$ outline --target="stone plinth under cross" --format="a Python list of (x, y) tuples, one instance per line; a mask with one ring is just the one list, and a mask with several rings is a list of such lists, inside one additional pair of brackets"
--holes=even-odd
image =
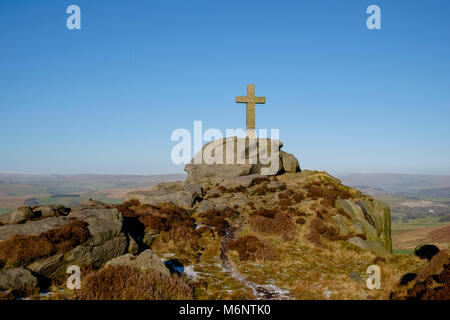
[(255, 97), (255, 87), (252, 83), (247, 86), (247, 96), (236, 96), (236, 103), (246, 103), (246, 125), (247, 137), (255, 138), (255, 104), (265, 104), (267, 98), (263, 97)]

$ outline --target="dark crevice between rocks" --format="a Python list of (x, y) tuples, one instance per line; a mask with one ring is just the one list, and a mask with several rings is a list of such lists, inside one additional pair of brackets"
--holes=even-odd
[(49, 291), (52, 283), (52, 279), (49, 278), (37, 273), (30, 270), (29, 270), (33, 276), (37, 279), (38, 285), (39, 290), (44, 292)]
[(147, 249), (149, 249), (147, 245), (145, 245), (143, 241), (145, 234), (145, 228), (144, 224), (140, 221), (139, 221), (138, 217), (123, 217), (123, 222), (122, 231), (126, 234), (128, 238), (133, 238), (136, 242), (137, 243), (139, 248), (139, 252), (141, 252)]
[(363, 213), (365, 218), (374, 229), (376, 229), (375, 223), (374, 222), (371, 217), (368, 213), (366, 209), (362, 203), (358, 201), (356, 203), (361, 209)]

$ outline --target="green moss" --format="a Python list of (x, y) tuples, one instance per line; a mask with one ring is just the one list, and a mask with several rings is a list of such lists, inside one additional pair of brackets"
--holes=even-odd
[(393, 249), (393, 254), (397, 254), (412, 255), (414, 254), (414, 250), (412, 249)]

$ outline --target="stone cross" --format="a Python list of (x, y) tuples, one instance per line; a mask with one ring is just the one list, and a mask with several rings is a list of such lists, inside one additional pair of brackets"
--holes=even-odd
[(263, 97), (255, 97), (255, 87), (252, 83), (247, 86), (247, 96), (236, 96), (236, 103), (246, 103), (246, 125), (247, 137), (255, 137), (255, 104), (265, 104), (267, 98)]

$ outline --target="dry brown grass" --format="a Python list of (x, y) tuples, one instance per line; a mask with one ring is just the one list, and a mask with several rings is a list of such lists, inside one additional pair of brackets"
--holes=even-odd
[(49, 256), (55, 253), (55, 248), (53, 244), (45, 239), (33, 235), (29, 236), (13, 235), (8, 240), (0, 242), (0, 260), (4, 261), (5, 264), (10, 265), (17, 265), (30, 263), (35, 260)]
[(257, 187), (255, 190), (256, 195), (264, 196), (265, 195), (271, 191), (266, 184), (264, 184), (262, 185)]
[(136, 218), (143, 224), (146, 229), (151, 229), (158, 232), (168, 231), (174, 228), (177, 228), (181, 226), (193, 228), (195, 221), (187, 211), (187, 210), (169, 203), (165, 203), (157, 206), (145, 205), (140, 204), (138, 200), (132, 200), (116, 206), (123, 216), (129, 218)]
[(7, 240), (0, 242), (0, 260), (9, 265), (23, 265), (31, 262), (35, 260), (53, 255), (57, 253), (63, 253), (86, 241), (89, 236), (89, 232), (87, 228), (87, 223), (79, 220), (75, 220), (63, 227), (50, 230), (42, 233), (38, 236), (32, 235), (28, 236), (14, 235)]
[(307, 240), (308, 240), (315, 245), (322, 248), (327, 248), (323, 240), (330, 241), (334, 241), (347, 240), (352, 237), (359, 237), (364, 240), (368, 240), (364, 234), (358, 234), (350, 233), (346, 235), (340, 235), (336, 228), (332, 225), (330, 225), (325, 222), (329, 216), (325, 215), (317, 214), (315, 218), (309, 223), (309, 232), (306, 236)]
[(82, 283), (82, 288), (76, 294), (78, 299), (87, 300), (183, 300), (192, 299), (192, 292), (188, 285), (183, 282), (180, 278), (174, 275), (170, 277), (161, 274), (150, 270), (143, 272), (138, 269), (125, 266), (116, 266), (112, 267), (107, 267), (92, 273), (85, 277)]
[(278, 195), (278, 199), (285, 199), (289, 198), (294, 195), (296, 194), (292, 189), (288, 189), (283, 192), (280, 192)]
[(211, 227), (215, 229), (215, 230), (219, 235), (223, 235), (226, 229), (229, 225), (228, 219), (232, 219), (238, 216), (238, 212), (230, 208), (225, 208), (224, 210), (220, 210), (212, 209), (198, 215), (202, 219), (204, 224)]
[(294, 195), (293, 196), (292, 198), (295, 203), (298, 203), (305, 199), (305, 197), (303, 193), (298, 193)]
[(261, 208), (255, 211), (250, 213), (251, 216), (256, 215), (262, 216), (268, 218), (275, 218), (276, 212), (275, 210), (271, 209), (263, 208)]
[(291, 241), (295, 239), (296, 235), (296, 229), (293, 223), (290, 215), (284, 212), (276, 212), (273, 217), (267, 212), (263, 212), (265, 215), (260, 214), (251, 216), (250, 221), (250, 226), (253, 231), (267, 235), (281, 236), (284, 241)]
[(287, 198), (279, 200), (277, 204), (278, 204), (279, 207), (283, 210), (287, 210), (288, 208), (292, 203), (292, 199), (290, 198)]
[(325, 206), (330, 207), (334, 207), (336, 199), (349, 199), (353, 197), (347, 186), (340, 185), (336, 182), (329, 179), (325, 179), (321, 181), (315, 181), (310, 183), (305, 186), (308, 191), (307, 196), (315, 200), (321, 199), (321, 203)]
[(337, 208), (337, 213), (350, 220), (351, 220), (351, 217), (344, 209), (340, 208), (338, 210)]
[(42, 233), (38, 236), (50, 242), (55, 245), (55, 250), (58, 252), (66, 252), (78, 245), (85, 242), (89, 237), (88, 223), (80, 220), (73, 220), (68, 224), (60, 228), (50, 230)]
[(265, 176), (261, 177), (257, 177), (253, 180), (253, 184), (256, 185), (263, 183), (268, 183), (270, 182), (270, 178), (269, 178)]
[(125, 219), (127, 217), (133, 218), (138, 216), (137, 215), (131, 208), (135, 208), (140, 206), (140, 202), (138, 200), (134, 199), (133, 199), (131, 200), (130, 200), (121, 204), (115, 205), (115, 206)]
[(123, 203), (122, 205), (117, 206), (120, 212), (126, 216), (123, 220), (129, 219), (133, 223), (132, 227), (143, 232), (144, 229), (151, 230), (160, 234), (152, 244), (152, 249), (163, 253), (171, 252), (183, 257), (192, 262), (196, 261), (201, 253), (205, 248), (203, 238), (209, 238), (214, 237), (214, 230), (221, 234), (228, 225), (226, 218), (235, 214), (233, 210), (228, 208), (220, 212), (210, 211), (198, 216), (207, 227), (196, 229), (196, 221), (191, 213), (187, 210), (169, 203), (165, 203), (157, 206), (143, 205), (136, 200)]
[(270, 261), (277, 260), (278, 256), (273, 245), (265, 241), (261, 240), (254, 236), (246, 235), (228, 243), (227, 248), (238, 252), (239, 259), (243, 261), (254, 260), (259, 260), (263, 261), (267, 260)]
[(425, 280), (426, 278), (435, 274), (445, 265), (450, 263), (450, 257), (448, 251), (449, 250), (442, 250), (434, 256), (433, 257), (428, 265), (418, 273), (418, 280)]
[(24, 285), (12, 288), (4, 292), (0, 292), (0, 300), (16, 300), (17, 298), (32, 297), (37, 296), (39, 292), (39, 288)]
[[(450, 300), (450, 258), (445, 249), (433, 257), (429, 263), (417, 273), (419, 274), (415, 279), (413, 276), (409, 282), (399, 283), (393, 290), (390, 295), (391, 299), (410, 299), (433, 300)], [(414, 273), (409, 273), (408, 275), (414, 276)]]

